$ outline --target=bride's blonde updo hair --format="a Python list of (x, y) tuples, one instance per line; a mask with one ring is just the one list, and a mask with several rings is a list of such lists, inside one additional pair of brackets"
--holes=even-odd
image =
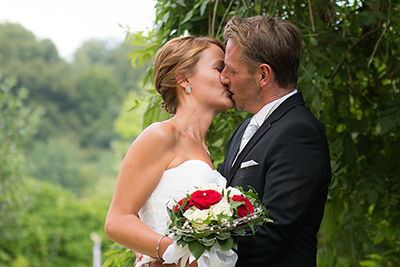
[(168, 113), (175, 114), (178, 105), (177, 88), (177, 84), (176, 76), (183, 79), (195, 73), (195, 67), (200, 58), (200, 53), (204, 50), (210, 47), (211, 44), (215, 44), (225, 52), (225, 47), (223, 43), (216, 39), (209, 37), (202, 37), (186, 36), (184, 37), (178, 37), (169, 41), (161, 48), (156, 57), (154, 65), (154, 84), (155, 90), (162, 96), (162, 106)]

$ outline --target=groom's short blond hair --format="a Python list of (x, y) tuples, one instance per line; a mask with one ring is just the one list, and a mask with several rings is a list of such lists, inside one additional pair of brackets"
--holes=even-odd
[(224, 40), (232, 39), (242, 48), (242, 58), (246, 64), (250, 73), (253, 74), (259, 65), (263, 63), (269, 64), (275, 75), (277, 84), (283, 88), (293, 88), (297, 86), (298, 74), (302, 44), (302, 38), (300, 30), (293, 24), (286, 20), (278, 18), (273, 18), (266, 16), (254, 16), (256, 17), (244, 18), (232, 17), (225, 26), (224, 35)]

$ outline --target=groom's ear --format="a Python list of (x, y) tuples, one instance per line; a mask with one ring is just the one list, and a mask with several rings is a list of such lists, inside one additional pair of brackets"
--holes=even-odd
[(189, 81), (188, 80), (184, 74), (175, 74), (175, 78), (178, 85), (179, 85), (183, 88), (185, 88), (189, 85)]
[(268, 83), (270, 80), (272, 76), (272, 71), (271, 67), (267, 64), (263, 63), (264, 64), (260, 64), (257, 71), (259, 72), (259, 77), (260, 87), (265, 87)]

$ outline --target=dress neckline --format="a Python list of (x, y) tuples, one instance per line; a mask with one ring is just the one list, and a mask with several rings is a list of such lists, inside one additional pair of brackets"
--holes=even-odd
[(165, 172), (167, 172), (178, 168), (190, 162), (199, 162), (207, 166), (210, 170), (215, 171), (215, 169), (211, 168), (209, 164), (208, 164), (202, 160), (196, 159), (190, 159), (192, 160), (187, 160), (183, 162), (177, 166), (169, 169), (166, 169)]

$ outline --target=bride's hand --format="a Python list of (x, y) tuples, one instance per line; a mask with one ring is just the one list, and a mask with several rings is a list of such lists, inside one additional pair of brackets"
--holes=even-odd
[(162, 261), (156, 261), (152, 262), (147, 266), (152, 267), (166, 267), (164, 266), (171, 267), (179, 267), (178, 265), (174, 264), (162, 264)]
[[(197, 267), (198, 265), (197, 264), (197, 260), (194, 260), (190, 265), (189, 263), (189, 259), (187, 263), (186, 262), (186, 267)], [(181, 262), (182, 261), (179, 261), (179, 265)]]
[(192, 264), (187, 263), (186, 266), (187, 267), (197, 267), (197, 260), (196, 260), (191, 263)]
[[(147, 266), (152, 267), (166, 267), (164, 266), (171, 267), (178, 267), (181, 265), (174, 264), (162, 264), (162, 261), (156, 261), (152, 262)], [(197, 267), (197, 262), (196, 260), (191, 263), (191, 264), (188, 263), (187, 262), (186, 267)], [(180, 264), (180, 262), (178, 263)]]
[(135, 267), (139, 261), (143, 258), (143, 255), (137, 252), (135, 252), (136, 260), (134, 264)]

